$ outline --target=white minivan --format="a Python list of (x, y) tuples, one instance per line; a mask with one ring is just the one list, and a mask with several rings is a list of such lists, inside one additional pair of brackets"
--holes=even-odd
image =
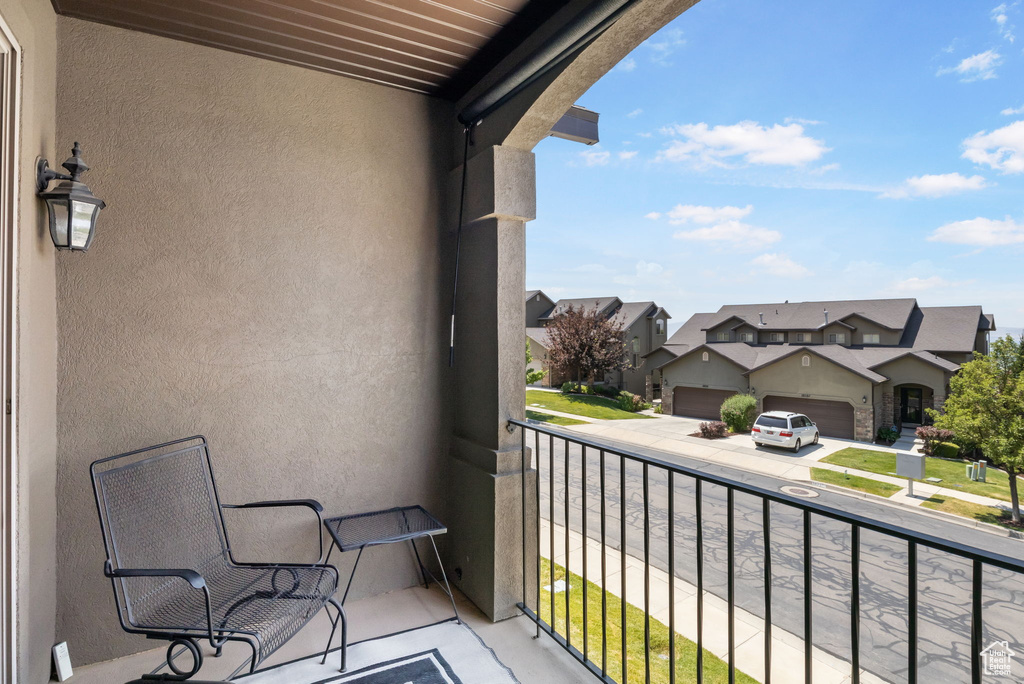
[(802, 446), (809, 444), (817, 444), (819, 440), (819, 433), (816, 425), (806, 416), (802, 414), (778, 411), (773, 411), (760, 414), (752, 428), (751, 436), (756, 446), (769, 445), (789, 448), (798, 453)]

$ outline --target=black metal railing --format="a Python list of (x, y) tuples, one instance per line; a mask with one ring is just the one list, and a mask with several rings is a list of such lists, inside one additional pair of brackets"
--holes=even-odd
[[(772, 682), (773, 632), (795, 636), (803, 651), (803, 673), (776, 673), (776, 680), (812, 682), (816, 656), (845, 664), (856, 684), (865, 672), (882, 681), (917, 683), (924, 680), (981, 684), (984, 647), (993, 641), (1024, 647), (1020, 597), (1024, 595), (1024, 561), (847, 512), (814, 500), (707, 472), (605, 444), (530, 421), (511, 420), (521, 431), (523, 454), (532, 453), (532, 469), (523, 458), (523, 598), (519, 608), (598, 678), (609, 683), (652, 682), (652, 668), (662, 668), (653, 679), (675, 684), (679, 667), (691, 668), (686, 680), (735, 682), (742, 675), (737, 653), (737, 609), (761, 619), (763, 645), (762, 682)], [(721, 660), (707, 651), (706, 613), (710, 596), (727, 607), (726, 652)], [(652, 572), (667, 572), (667, 643), (652, 644), (652, 610)], [(695, 589), (696, 634), (689, 645), (678, 633), (677, 584)], [(627, 583), (630, 557), (643, 564), (643, 600)], [(564, 607), (556, 605), (557, 541), (563, 542)], [(643, 654), (630, 647), (631, 633), (639, 645), (639, 627), (630, 624), (627, 608), (643, 611)], [(592, 577), (588, 555), (588, 546), (600, 547), (600, 578)], [(582, 564), (573, 568), (571, 532), (582, 537)], [(619, 581), (609, 585), (609, 549), (618, 552)], [(547, 588), (544, 584), (541, 533), (547, 519)], [(591, 618), (594, 590), (600, 594), (600, 634)], [(617, 583), (620, 611), (611, 615), (608, 603)], [(681, 644), (693, 653), (692, 662), (679, 660)], [(573, 593), (582, 591), (582, 610), (572, 608)], [(613, 644), (608, 632), (622, 632)], [(622, 664), (610, 667), (610, 656)]]

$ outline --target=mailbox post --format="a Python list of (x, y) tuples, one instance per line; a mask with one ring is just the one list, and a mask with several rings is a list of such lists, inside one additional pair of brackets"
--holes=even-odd
[(897, 453), (897, 476), (908, 478), (908, 492), (909, 496), (914, 496), (913, 486), (914, 479), (923, 480), (925, 476), (925, 455), (910, 452), (901, 451)]

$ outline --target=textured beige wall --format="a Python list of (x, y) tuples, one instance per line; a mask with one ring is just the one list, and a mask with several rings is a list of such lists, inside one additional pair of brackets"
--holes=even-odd
[[(732, 390), (739, 392), (747, 392), (749, 385), (748, 380), (743, 374), (743, 369), (715, 352), (712, 345), (711, 349), (699, 350), (668, 365), (663, 368), (663, 387), (685, 386), (701, 388), (706, 387), (713, 389)], [(709, 362), (701, 361), (704, 350), (709, 352)]]
[(889, 378), (889, 382), (884, 384), (889, 387), (905, 384), (917, 384), (932, 388), (944, 393), (944, 389), (950, 376), (943, 370), (918, 358), (911, 356), (906, 356), (874, 369), (877, 372)]
[(872, 397), (872, 386), (871, 382), (815, 354), (810, 354), (811, 360), (809, 367), (802, 367), (803, 353), (796, 353), (791, 356), (758, 370), (751, 372), (749, 376), (749, 384), (756, 388), (757, 396), (776, 395), (797, 397), (810, 394), (810, 398), (846, 401), (857, 407), (861, 406), (863, 396)]
[(54, 136), (56, 40), (55, 16), (48, 0), (0, 0), (0, 14), (21, 47), (21, 88), (18, 213), (16, 243), (16, 395), (14, 399), (18, 485), (17, 573), (19, 682), (36, 684), (49, 679), (50, 648), (54, 642), (56, 565), (54, 496), (56, 464), (56, 325), (54, 249), (45, 226), (45, 207), (35, 196), (35, 163), (37, 155), (55, 160)]
[[(449, 230), (441, 225), (450, 151), (450, 107), (430, 98), (153, 36), (63, 18), (59, 20), (58, 131), (62, 145), (81, 140), (93, 190), (108, 202), (89, 253), (58, 255), (59, 326), (58, 451), (59, 546), (58, 636), (68, 640), (77, 662), (98, 661), (153, 645), (120, 632), (101, 567), (103, 556), (87, 473), (90, 460), (193, 432), (208, 435), (224, 501), (309, 497), (321, 500), (331, 515), (420, 502), (444, 517), (443, 481), (451, 419), (446, 389)], [(367, 553), (353, 589), (354, 597), (411, 585), (415, 580), (409, 547), (397, 546)], [(285, 550), (294, 555), (313, 546), (306, 520), (290, 515), (270, 531), (304, 539)], [(253, 519), (228, 525), (236, 540), (265, 532)], [(255, 553), (282, 554), (271, 542), (245, 545)]]

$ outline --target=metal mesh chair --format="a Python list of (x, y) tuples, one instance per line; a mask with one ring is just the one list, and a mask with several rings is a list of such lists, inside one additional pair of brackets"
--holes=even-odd
[[(107, 558), (104, 571), (111, 580), (122, 628), (127, 632), (170, 640), (167, 661), (151, 673), (169, 666), (175, 679), (188, 679), (200, 670), (203, 655), (196, 642), (207, 639), (218, 655), (226, 641), (239, 641), (248, 644), (253, 654), (228, 678), (232, 679), (248, 665), (250, 673), (329, 604), (336, 609), (331, 632), (324, 654), (324, 662), (337, 627), (341, 625), (341, 670), (345, 670), (346, 619), (343, 607), (333, 598), (338, 586), (337, 568), (323, 563), (322, 506), (313, 500), (269, 501), (238, 505), (220, 504), (205, 437), (197, 436), (95, 461), (90, 468)], [(222, 514), (223, 508), (267, 508), (302, 505), (316, 513), (321, 558), (316, 564), (264, 563), (240, 563), (233, 558)], [(192, 654), (193, 666), (189, 671), (178, 667), (174, 660), (186, 650)]]

